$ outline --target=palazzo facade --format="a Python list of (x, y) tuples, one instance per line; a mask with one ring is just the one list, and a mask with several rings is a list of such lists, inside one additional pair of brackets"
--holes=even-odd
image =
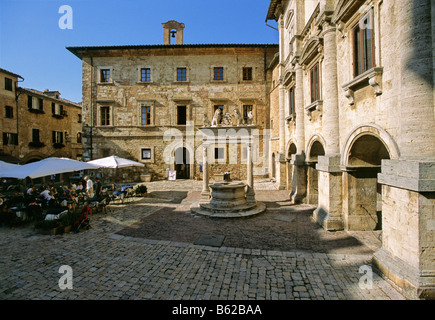
[(313, 218), (327, 230), (382, 230), (382, 247), (375, 255), (373, 263), (383, 275), (396, 283), (407, 297), (434, 298), (435, 280), (435, 161), (434, 53), (435, 9), (431, 0), (305, 0), (271, 0), (266, 19), (278, 21), (279, 37), (279, 57), (272, 65), (271, 118), (273, 122), (270, 145), (270, 177), (274, 177), (279, 188), (291, 190), (291, 198), (294, 203), (307, 203), (317, 206)]
[[(259, 129), (255, 132), (256, 140), (254, 155), (254, 175), (263, 177), (268, 175), (268, 147), (269, 137), (263, 139), (269, 128), (269, 110), (268, 89), (271, 80), (266, 68), (278, 50), (278, 44), (183, 44), (183, 33), (184, 25), (175, 21), (163, 23), (164, 45), (113, 46), (107, 47), (72, 47), (66, 48), (83, 61), (83, 158), (87, 160), (100, 158), (114, 154), (145, 163), (145, 172), (151, 174), (154, 179), (168, 179), (168, 173), (176, 171), (176, 179), (202, 179), (203, 152), (202, 148), (203, 136), (198, 129), (205, 125), (210, 125), (217, 109), (221, 110), (222, 116), (217, 125), (225, 131), (235, 124), (234, 112), (239, 114), (242, 122), (247, 122), (249, 112), (253, 115), (253, 124)], [(210, 145), (208, 162), (210, 179), (222, 177), (225, 172), (231, 172), (231, 178), (243, 180), (247, 178), (246, 166), (240, 165), (247, 162), (247, 145), (240, 142), (230, 143), (224, 139), (217, 144)], [(176, 44), (170, 44), (171, 34), (176, 38)]]

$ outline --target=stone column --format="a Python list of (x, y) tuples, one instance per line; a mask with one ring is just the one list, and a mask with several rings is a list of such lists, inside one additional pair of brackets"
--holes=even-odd
[(201, 194), (201, 202), (206, 202), (208, 203), (210, 199), (209, 181), (208, 160), (208, 153), (207, 155), (208, 144), (203, 143), (203, 186)]
[(304, 123), (305, 112), (303, 94), (303, 70), (301, 65), (297, 63), (295, 68), (296, 76), (295, 100), (296, 110), (296, 130), (295, 134), (296, 140), (297, 154), (292, 156), (291, 163), (293, 165), (292, 184), (292, 189), (291, 198), (292, 202), (296, 204), (301, 203), (306, 196), (306, 187), (307, 185), (305, 159), (305, 121)]
[(435, 299), (435, 147), (434, 82), (434, 54), (433, 23), (435, 14), (433, 0), (403, 0), (394, 2), (397, 23), (393, 26), (399, 36), (397, 40), (397, 74), (401, 77), (397, 90), (398, 94), (397, 120), (400, 124), (397, 142), (400, 153), (400, 159), (382, 160), (382, 173), (378, 175), (378, 180), (382, 187), (382, 248), (375, 253), (373, 262), (376, 268), (401, 288), (405, 296), (412, 299), (419, 298), (428, 298)]
[(322, 118), (323, 126), (322, 130), (326, 141), (325, 152), (325, 156), (319, 156), (318, 163), (316, 168), (319, 172), (319, 193), (318, 197), (319, 201), (318, 208), (315, 210), (313, 218), (327, 230), (343, 230), (342, 207), (342, 174), (340, 168), (339, 126), (338, 84), (337, 81), (337, 55), (336, 28), (325, 21), (323, 26), (324, 52), (322, 75), (323, 117)]
[(250, 137), (247, 146), (247, 191), (246, 198), (248, 203), (250, 203), (255, 202), (254, 181), (253, 171), (252, 150), (252, 137)]

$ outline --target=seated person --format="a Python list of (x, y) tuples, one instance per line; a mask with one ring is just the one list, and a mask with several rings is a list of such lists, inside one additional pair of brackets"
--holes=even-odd
[(0, 213), (0, 225), (4, 224), (8, 226), (13, 226), (17, 221), (17, 217), (15, 212), (11, 210), (6, 202), (1, 206)]
[(41, 195), (44, 199), (46, 204), (46, 206), (50, 207), (51, 206), (55, 203), (55, 199), (51, 192), (49, 187), (48, 186), (45, 190), (40, 193), (40, 197)]

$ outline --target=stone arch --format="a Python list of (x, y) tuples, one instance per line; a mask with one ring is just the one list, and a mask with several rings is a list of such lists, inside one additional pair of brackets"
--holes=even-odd
[(291, 164), (292, 156), (297, 154), (297, 147), (295, 141), (291, 140), (289, 140), (287, 144), (286, 153), (286, 158), (287, 162), (286, 167), (286, 189), (290, 190), (292, 189), (293, 179), (293, 175), (294, 167), (292, 163)]
[(307, 145), (306, 154), (307, 152), (306, 164), (307, 162), (307, 203), (317, 205), (318, 203), (318, 191), (319, 187), (318, 176), (318, 172), (316, 168), (318, 161), (318, 156), (325, 156), (325, 141), (322, 136), (315, 134), (317, 135), (312, 136)]
[(185, 174), (179, 179), (193, 179), (194, 173), (194, 162), (195, 154), (194, 150), (191, 146), (180, 141), (179, 143), (174, 144), (171, 151), (170, 166), (170, 170), (177, 171), (177, 178), (179, 177), (179, 173), (183, 170)]
[[(307, 161), (312, 161), (317, 162), (317, 157), (325, 154), (324, 149), (325, 151), (326, 142), (324, 138), (321, 135), (315, 134), (310, 139), (306, 147)], [(323, 150), (323, 154), (320, 153), (322, 153), (320, 149), (319, 151), (320, 146)]]
[(378, 138), (385, 147), (389, 155), (390, 159), (398, 159), (400, 155), (398, 147), (394, 140), (387, 131), (376, 125), (372, 124), (368, 124), (364, 125), (361, 125), (352, 130), (346, 139), (346, 142), (342, 149), (340, 162), (343, 167), (349, 167), (349, 156), (354, 145), (357, 140), (361, 137), (365, 135), (370, 135)]
[(344, 170), (343, 177), (343, 209), (345, 228), (348, 230), (382, 230), (382, 186), (378, 183), (377, 176), (381, 171), (382, 159), (394, 159), (399, 157), (399, 151), (394, 141), (388, 133), (378, 126), (369, 124), (360, 126), (353, 130), (347, 139), (342, 151), (341, 160), (341, 164)]
[(297, 153), (297, 147), (295, 141), (291, 140), (289, 140), (287, 144), (286, 153), (286, 158), (287, 160), (291, 160), (291, 157), (292, 155)]

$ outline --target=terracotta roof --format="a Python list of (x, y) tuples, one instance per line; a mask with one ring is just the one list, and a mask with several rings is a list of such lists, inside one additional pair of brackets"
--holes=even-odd
[(36, 95), (41, 97), (47, 99), (59, 102), (61, 102), (68, 105), (80, 108), (82, 108), (80, 104), (78, 103), (73, 102), (69, 100), (61, 98), (56, 98), (48, 95), (43, 92), (34, 89), (19, 87), (16, 89), (24, 93)]
[(20, 78), (24, 80), (24, 78), (19, 75), (9, 71), (2, 68), (0, 68), (0, 72), (8, 74), (14, 77)]
[(68, 50), (81, 59), (83, 57), (85, 52), (93, 51), (110, 50), (122, 50), (155, 49), (172, 49), (195, 48), (256, 48), (278, 47), (280, 44), (182, 44), (164, 45), (158, 44), (156, 45), (130, 45), (108, 46), (84, 46), (66, 47), (67, 51)]
[(275, 12), (277, 5), (281, 3), (281, 0), (270, 0), (270, 4), (268, 10), (267, 16), (266, 17), (266, 21), (271, 20), (277, 20), (277, 17), (275, 16)]

